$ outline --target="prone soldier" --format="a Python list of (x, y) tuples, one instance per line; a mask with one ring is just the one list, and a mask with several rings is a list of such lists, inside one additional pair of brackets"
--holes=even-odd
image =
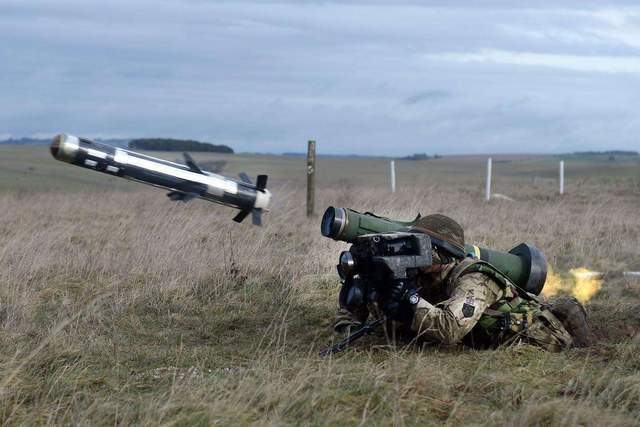
[(558, 351), (574, 346), (588, 346), (593, 338), (587, 322), (585, 308), (575, 298), (563, 298), (549, 305), (535, 295), (521, 289), (491, 264), (472, 258), (461, 259), (454, 254), (464, 252), (464, 235), (462, 227), (448, 216), (437, 214), (420, 218), (409, 232), (426, 234), (440, 244), (432, 246), (431, 261), (428, 266), (420, 269), (415, 280), (397, 280), (390, 284), (390, 289), (375, 302), (357, 306), (349, 306), (342, 294), (335, 326), (336, 331), (343, 332), (362, 325), (366, 322), (370, 312), (381, 311), (383, 315), (399, 324), (401, 329), (424, 341), (446, 345), (462, 343), (476, 347), (494, 347), (498, 345), (529, 343), (551, 351)]

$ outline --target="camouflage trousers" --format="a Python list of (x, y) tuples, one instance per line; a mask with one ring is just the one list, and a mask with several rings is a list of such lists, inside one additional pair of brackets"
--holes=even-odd
[[(477, 334), (472, 330), (463, 342), (473, 347), (487, 347), (494, 344), (510, 346), (524, 344), (536, 345), (550, 351), (556, 352), (571, 347), (574, 343), (574, 339), (563, 325), (551, 311), (546, 311), (524, 331), (515, 333), (510, 331), (502, 334), (498, 333), (495, 337), (484, 334)], [(335, 331), (341, 336), (347, 335), (363, 325), (363, 320), (357, 316), (343, 308), (339, 308), (336, 314), (334, 326)], [(423, 341), (436, 344), (437, 342), (428, 338)]]
[(495, 343), (499, 345), (510, 345), (529, 344), (541, 347), (548, 351), (557, 352), (572, 347), (574, 343), (573, 337), (566, 329), (560, 320), (549, 310), (545, 309), (534, 318), (532, 323), (522, 330), (518, 331), (508, 331), (503, 334), (498, 333)]

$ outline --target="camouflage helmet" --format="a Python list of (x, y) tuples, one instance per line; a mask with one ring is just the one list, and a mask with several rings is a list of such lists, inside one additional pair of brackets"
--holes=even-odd
[(463, 228), (455, 221), (449, 217), (441, 214), (433, 214), (419, 218), (412, 227), (412, 231), (416, 231), (424, 233), (434, 238), (443, 242), (442, 247), (452, 253), (452, 255), (461, 255), (464, 257), (465, 248), (464, 233)]

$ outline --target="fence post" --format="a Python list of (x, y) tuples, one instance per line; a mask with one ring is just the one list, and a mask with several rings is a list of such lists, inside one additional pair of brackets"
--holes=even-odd
[(564, 162), (565, 161), (561, 160), (559, 166), (559, 194), (562, 195), (564, 194)]
[(391, 192), (395, 194), (396, 188), (396, 180), (395, 161), (391, 159), (390, 166), (390, 182)]
[(488, 158), (487, 163), (486, 189), (485, 196), (485, 197), (488, 202), (491, 198), (491, 190), (492, 168), (492, 158)]
[(314, 215), (315, 201), (315, 181), (316, 159), (316, 142), (313, 140), (308, 140), (307, 167), (307, 217), (310, 217)]

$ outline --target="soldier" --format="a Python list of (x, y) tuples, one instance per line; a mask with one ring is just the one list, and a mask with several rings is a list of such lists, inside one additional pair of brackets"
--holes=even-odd
[[(585, 308), (574, 298), (564, 298), (551, 305), (543, 303), (537, 296), (518, 289), (509, 279), (496, 269), (487, 264), (471, 258), (460, 260), (454, 257), (447, 249), (449, 245), (464, 252), (464, 235), (462, 227), (452, 219), (443, 215), (437, 214), (421, 218), (412, 231), (425, 233), (444, 242), (441, 246), (433, 248), (433, 265), (422, 272), (416, 285), (402, 284), (392, 289), (382, 308), (387, 317), (399, 322), (404, 329), (409, 329), (413, 335), (426, 341), (450, 345), (462, 342), (475, 347), (485, 347), (508, 344), (527, 343), (537, 345), (551, 351), (558, 351), (574, 346), (588, 346), (591, 340), (591, 333), (587, 324)], [(369, 310), (351, 314), (344, 308), (340, 308), (335, 326), (336, 331), (342, 331), (365, 321)]]

